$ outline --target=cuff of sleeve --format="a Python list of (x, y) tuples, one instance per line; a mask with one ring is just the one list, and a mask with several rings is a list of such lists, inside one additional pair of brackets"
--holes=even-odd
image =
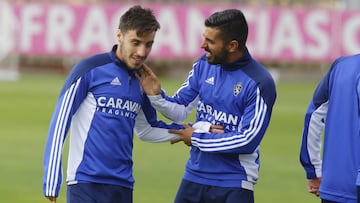
[(159, 95), (153, 95), (149, 96), (148, 94), (148, 97), (151, 103), (152, 102), (156, 102), (164, 98), (162, 96), (161, 94)]
[(306, 171), (306, 178), (308, 179), (312, 179), (322, 177), (322, 173), (321, 169), (314, 169), (316, 170), (312, 169), (305, 169)]
[(194, 123), (192, 127), (195, 128), (195, 132), (200, 133), (205, 133), (209, 132), (211, 124), (211, 123), (204, 121), (200, 121), (195, 123)]

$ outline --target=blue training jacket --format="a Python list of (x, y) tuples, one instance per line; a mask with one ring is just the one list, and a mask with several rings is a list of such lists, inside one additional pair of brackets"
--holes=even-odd
[(223, 65), (213, 65), (209, 64), (205, 55), (196, 61), (187, 79), (173, 97), (168, 97), (164, 94), (149, 97), (154, 107), (167, 117), (177, 122), (184, 120), (191, 111), (191, 107), (197, 106), (196, 122), (208, 122), (212, 124), (219, 124), (224, 126), (225, 133), (221, 134), (201, 131), (196, 130), (192, 135), (192, 146), (190, 152), (190, 157), (186, 165), (184, 179), (201, 184), (225, 187), (235, 187), (253, 190), (253, 186), (257, 181), (260, 162), (259, 146), (269, 124), (273, 106), (276, 98), (275, 84), (269, 72), (259, 63), (254, 60), (246, 49), (244, 56), (233, 64)]
[(156, 112), (152, 107), (147, 97), (143, 92), (138, 81), (134, 76), (135, 71), (129, 71), (121, 61), (115, 56), (116, 44), (111, 52), (93, 56), (80, 61), (71, 71), (60, 93), (50, 125), (44, 156), (43, 192), (45, 196), (58, 196), (62, 181), (62, 151), (68, 131), (70, 132), (70, 138), (67, 174), (66, 180), (68, 184), (75, 184), (79, 182), (87, 182), (117, 185), (132, 189), (134, 181), (132, 170), (133, 163), (132, 159), (133, 135), (134, 128), (140, 139), (150, 142), (165, 142), (177, 136), (168, 133), (168, 129), (179, 129), (183, 127), (176, 124), (167, 124), (161, 121), (157, 121)]
[[(359, 129), (360, 125), (359, 110), (359, 98), (360, 86), (359, 82), (360, 76), (360, 55), (353, 55), (355, 56), (341, 57), (335, 61), (328, 72), (317, 86), (305, 116), (300, 155), (300, 160), (306, 172), (306, 178), (312, 179), (321, 177), (320, 194), (321, 198), (337, 202), (356, 202), (357, 192), (356, 187), (357, 174), (359, 169), (360, 147)], [(321, 153), (322, 145), (322, 138), (323, 128), (324, 130), (323, 150)], [(359, 179), (357, 182), (360, 185)]]

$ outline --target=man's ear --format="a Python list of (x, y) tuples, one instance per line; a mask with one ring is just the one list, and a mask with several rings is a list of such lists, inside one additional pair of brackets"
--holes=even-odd
[(239, 44), (237, 40), (231, 40), (228, 44), (228, 50), (229, 52), (233, 52), (238, 51)]
[(116, 37), (117, 35), (117, 39), (119, 42), (122, 36), (122, 33), (120, 29), (118, 29), (117, 32)]

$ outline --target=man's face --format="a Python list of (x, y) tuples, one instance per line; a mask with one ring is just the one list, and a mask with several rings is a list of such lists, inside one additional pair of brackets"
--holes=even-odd
[(118, 39), (118, 49), (116, 50), (116, 54), (123, 63), (125, 63), (128, 69), (132, 70), (139, 69), (146, 59), (151, 50), (154, 40), (155, 36), (155, 32), (150, 33), (140, 37), (137, 35), (136, 30), (131, 30), (123, 34), (119, 29), (117, 35)]
[(220, 36), (220, 31), (217, 29), (206, 27), (203, 34), (204, 40), (201, 45), (201, 49), (202, 47), (206, 52), (206, 56), (210, 64), (223, 64), (227, 62), (228, 58), (229, 52), (226, 48), (223, 41)]

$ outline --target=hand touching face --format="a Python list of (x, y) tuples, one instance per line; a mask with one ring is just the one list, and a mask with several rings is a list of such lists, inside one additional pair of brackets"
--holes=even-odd
[(160, 81), (157, 77), (152, 71), (146, 64), (142, 64), (141, 68), (139, 70), (139, 74), (135, 74), (136, 79), (137, 78), (141, 85), (144, 91), (147, 95), (160, 95), (161, 93), (161, 85)]

